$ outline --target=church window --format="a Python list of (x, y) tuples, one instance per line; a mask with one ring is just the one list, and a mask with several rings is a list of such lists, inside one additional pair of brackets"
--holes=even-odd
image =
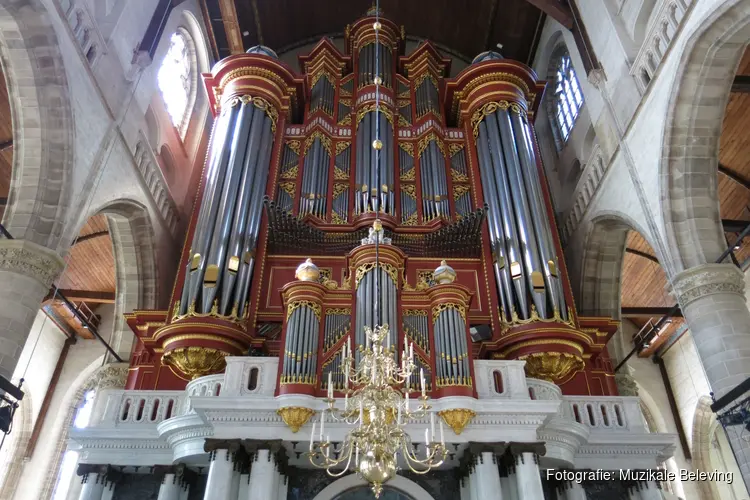
[(556, 66), (553, 77), (554, 79), (554, 106), (553, 111), (555, 124), (562, 142), (566, 142), (578, 116), (583, 103), (583, 97), (575, 71), (572, 65), (571, 59), (567, 49), (563, 48), (557, 59)]
[(171, 120), (182, 136), (184, 132), (191, 111), (190, 107), (191, 94), (194, 90), (193, 73), (190, 51), (190, 42), (184, 32), (178, 31), (171, 36), (169, 48), (158, 72), (158, 85)]

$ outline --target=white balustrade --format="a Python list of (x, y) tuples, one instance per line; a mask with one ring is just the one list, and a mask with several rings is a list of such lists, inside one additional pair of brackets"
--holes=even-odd
[(131, 424), (157, 424), (168, 419), (179, 415), (184, 397), (183, 391), (122, 391), (120, 402), (116, 418), (116, 425)]
[(225, 383), (222, 389), (222, 395), (231, 396), (273, 396), (275, 392), (278, 368), (278, 357), (251, 357), (226, 357)]
[(630, 72), (635, 78), (641, 93), (645, 92), (672, 43), (679, 31), (683, 22), (696, 0), (659, 0), (651, 14), (648, 28), (641, 47), (632, 64)]
[(86, 2), (79, 0), (57, 0), (70, 28), (74, 39), (84, 57), (92, 67), (106, 51), (106, 44), (102, 35), (97, 26)]
[(531, 378), (527, 378), (526, 382), (528, 386), (529, 395), (532, 400), (562, 400), (562, 390), (555, 384), (547, 381)]
[(563, 415), (594, 430), (604, 430), (629, 431), (634, 433), (647, 432), (643, 424), (643, 420), (640, 416), (639, 401), (637, 397), (605, 397), (583, 396), (563, 396)]
[(176, 232), (178, 228), (179, 219), (176, 205), (172, 198), (168, 185), (165, 179), (151, 148), (142, 133), (133, 154), (133, 156), (136, 166), (159, 212), (173, 236), (177, 236)]
[(476, 387), (479, 399), (493, 399), (497, 398), (512, 399), (530, 399), (524, 368), (525, 362), (512, 360), (475, 360), (474, 364)]

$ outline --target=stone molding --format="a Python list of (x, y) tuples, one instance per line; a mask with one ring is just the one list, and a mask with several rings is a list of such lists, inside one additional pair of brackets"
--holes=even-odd
[(91, 380), (84, 386), (84, 390), (95, 389), (99, 391), (107, 389), (120, 389), (124, 388), (128, 375), (129, 363), (111, 363), (101, 368)]
[(637, 384), (632, 376), (626, 373), (619, 372), (615, 374), (615, 381), (620, 395), (628, 397), (635, 397), (639, 396)]
[(46, 288), (50, 287), (64, 267), (64, 261), (57, 253), (42, 246), (27, 240), (11, 240), (1, 239), (0, 244), (0, 270), (4, 270), (33, 278)]
[(673, 280), (673, 293), (683, 308), (696, 300), (709, 295), (727, 293), (738, 294), (744, 297), (745, 282), (743, 273), (732, 264), (704, 264), (679, 273)]

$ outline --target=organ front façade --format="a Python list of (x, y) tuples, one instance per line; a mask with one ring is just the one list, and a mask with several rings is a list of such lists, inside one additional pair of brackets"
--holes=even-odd
[(394, 352), (413, 342), (416, 365), (424, 371), (430, 396), (476, 396), (473, 359), (524, 359), (527, 376), (554, 382), (571, 395), (617, 395), (613, 372), (605, 345), (618, 326), (611, 318), (580, 317), (573, 299), (532, 123), (546, 87), (527, 66), (492, 52), (482, 54), (454, 78), (447, 78), (451, 63), (428, 41), (405, 56), (405, 29), (372, 12), (346, 27), (344, 52), (326, 37), (299, 60), (300, 73), (280, 61), (274, 52), (262, 46), (221, 60), (203, 79), (215, 119), (201, 184), (185, 240), (168, 311), (136, 311), (126, 317), (137, 337), (126, 389), (181, 389), (192, 379), (225, 370), (225, 356), (278, 356), (277, 394), (325, 395), (329, 378), (336, 392), (344, 386), (338, 354), (345, 343), (364, 344), (364, 327), (388, 323)]

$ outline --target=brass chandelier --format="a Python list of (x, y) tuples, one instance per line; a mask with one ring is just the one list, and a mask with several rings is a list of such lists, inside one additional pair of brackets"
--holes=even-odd
[[(342, 349), (342, 369), (345, 377), (343, 410), (337, 408), (329, 373), (327, 401), (328, 406), (321, 414), (318, 441), (315, 440), (317, 422), (313, 423), (308, 457), (313, 466), (326, 469), (330, 476), (339, 477), (352, 470), (369, 483), (376, 498), (380, 498), (383, 484), (395, 476), (399, 463), (404, 463), (413, 473), (424, 474), (442, 464), (448, 453), (444, 442), (443, 423), (439, 420), (440, 442), (435, 441), (435, 415), (427, 401), (424, 372), (420, 371), (421, 396), (417, 397), (416, 410), (410, 407), (410, 378), (415, 368), (413, 360), (413, 345), (408, 345), (405, 337), (400, 367), (394, 356), (395, 349), (382, 343), (390, 337), (388, 324), (372, 328), (365, 327), (366, 345), (358, 347), (359, 357), (356, 366), (350, 340)], [(402, 427), (410, 421), (426, 418), (429, 413), (430, 426), (425, 428), (424, 456), (420, 458), (410, 436)], [(340, 444), (332, 443), (325, 431), (326, 419), (335, 422), (342, 422), (354, 427)]]

